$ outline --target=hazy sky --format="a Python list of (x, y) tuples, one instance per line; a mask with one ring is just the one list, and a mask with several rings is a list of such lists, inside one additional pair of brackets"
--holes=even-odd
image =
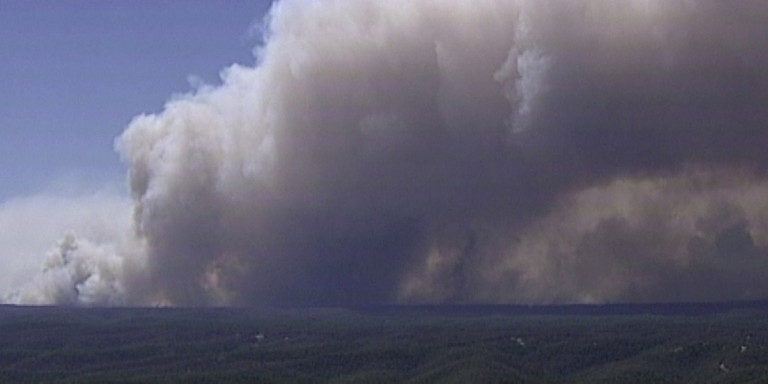
[(8, 198), (57, 189), (103, 188), (103, 184), (118, 184), (121, 189), (125, 179), (125, 170), (113, 148), (113, 141), (136, 114), (160, 111), (171, 94), (190, 91), (189, 76), (197, 76), (207, 83), (219, 83), (218, 72), (231, 63), (254, 64), (252, 50), (260, 39), (253, 26), (268, 8), (269, 0), (242, 1), (21, 1), (0, 1), (0, 198), (0, 202)]

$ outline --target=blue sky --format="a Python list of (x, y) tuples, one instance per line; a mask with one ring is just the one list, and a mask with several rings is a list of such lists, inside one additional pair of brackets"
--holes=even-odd
[(268, 9), (270, 1), (173, 1), (60, 1), (56, 2), (0, 1), (0, 197), (0, 202), (13, 197), (45, 192), (50, 193), (102, 188), (106, 185), (122, 187), (126, 171), (113, 149), (113, 141), (134, 115), (159, 111), (171, 94), (190, 91), (190, 76), (198, 77), (207, 83), (217, 83), (220, 69), (235, 63), (251, 65), (255, 62), (251, 49), (260, 41), (252, 29)]

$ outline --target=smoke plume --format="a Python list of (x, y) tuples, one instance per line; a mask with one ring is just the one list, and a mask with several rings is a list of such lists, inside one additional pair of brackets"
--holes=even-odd
[(764, 1), (667, 0), (591, 1), (405, 0), (283, 0), (274, 4), (265, 22), (265, 38), (253, 67), (234, 65), (222, 71), (222, 82), (170, 100), (161, 113), (135, 117), (115, 145), (128, 167), (133, 210), (130, 236), (109, 240), (67, 236), (56, 247), (37, 278), (10, 296), (14, 301), (39, 303), (212, 305), (410, 303), (536, 303), (758, 299), (768, 297), (768, 38), (768, 4)]

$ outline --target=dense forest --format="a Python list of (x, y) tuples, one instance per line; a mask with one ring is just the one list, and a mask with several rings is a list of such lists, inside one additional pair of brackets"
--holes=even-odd
[(742, 304), (698, 305), (524, 307), (378, 307), (347, 309), (95, 309), (48, 307), (0, 307), (0, 382), (100, 383), (109, 382), (133, 383), (162, 382), (211, 383), (292, 382), (398, 382), (621, 383), (660, 382), (765, 383), (768, 379), (768, 306), (759, 302)]

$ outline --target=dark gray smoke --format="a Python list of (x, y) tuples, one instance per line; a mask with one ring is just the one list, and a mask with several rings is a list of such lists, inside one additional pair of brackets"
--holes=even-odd
[(268, 19), (267, 35), (254, 68), (234, 66), (223, 72), (223, 83), (168, 102), (162, 114), (137, 116), (116, 144), (129, 167), (136, 236), (127, 248), (141, 251), (113, 254), (132, 268), (130, 273), (113, 273), (122, 288), (105, 296), (67, 296), (65, 302), (194, 305), (225, 304), (329, 304), (419, 302), (587, 302), (748, 299), (768, 297), (768, 107), (768, 3), (670, 0), (592, 1), (285, 0), (275, 4)]

